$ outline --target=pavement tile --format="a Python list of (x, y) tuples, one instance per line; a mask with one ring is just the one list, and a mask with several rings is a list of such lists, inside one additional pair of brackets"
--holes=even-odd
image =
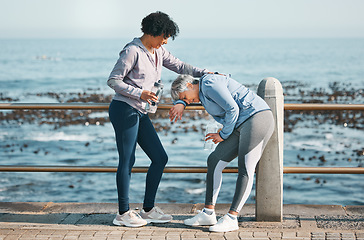
[(56, 230), (52, 230), (44, 229), (45, 230), (40, 230), (39, 234), (36, 236), (43, 235), (52, 235), (52, 233)]
[(11, 232), (13, 232), (13, 230), (11, 229), (0, 229), (0, 235), (7, 235)]
[(210, 233), (208, 232), (197, 232), (195, 235), (195, 237), (206, 237), (210, 236)]
[(78, 240), (78, 236), (66, 236), (65, 235), (64, 240)]
[(153, 236), (149, 239), (154, 240), (165, 240), (165, 236)]
[(282, 239), (291, 239), (296, 237), (296, 232), (283, 232)]
[(132, 236), (124, 236), (123, 235), (122, 240), (132, 240), (137, 239), (135, 235), (134, 237)]
[(210, 232), (210, 236), (224, 236), (225, 233), (221, 232)]
[(36, 235), (36, 238), (40, 238), (38, 239), (45, 238), (49, 238), (50, 234), (48, 235), (38, 235), (40, 234)]
[(154, 230), (152, 234), (152, 236), (166, 236), (168, 232), (166, 231), (164, 231)]
[(270, 240), (270, 238), (268, 237), (256, 237), (258, 238), (253, 237), (251, 238), (240, 238), (243, 239), (258, 240)]
[(83, 232), (81, 231), (68, 231), (66, 235), (67, 236), (77, 236), (77, 237)]
[(247, 232), (243, 231), (245, 232), (239, 232), (239, 237), (241, 238), (243, 238), (246, 237), (244, 238), (253, 237), (253, 232)]
[(179, 232), (175, 231), (169, 231), (169, 233), (168, 231), (166, 235), (169, 236), (180, 236), (182, 233), (182, 231), (177, 231)]
[(146, 231), (141, 231), (137, 233), (138, 238), (139, 236), (143, 236), (148, 235), (146, 236), (151, 236), (153, 232), (153, 230), (144, 230)]
[(311, 236), (311, 239), (314, 240), (325, 240), (325, 237), (319, 236)]
[(127, 234), (127, 233), (122, 236), (123, 240), (125, 238), (137, 238), (137, 235), (135, 234)]
[(353, 237), (355, 238), (355, 234), (353, 233), (341, 233), (341, 236), (342, 238)]
[(107, 240), (120, 240), (123, 238), (121, 236), (117, 237), (118, 236), (109, 236), (108, 235)]
[(166, 238), (164, 239), (169, 240), (180, 240), (181, 239), (180, 236), (166, 236)]
[(268, 235), (268, 233), (266, 232), (254, 232), (253, 234), (255, 238), (260, 237), (267, 237)]
[(239, 237), (239, 232), (234, 231), (232, 232), (227, 232), (223, 235), (226, 237), (227, 236), (232, 237), (236, 237), (234, 236)]
[(181, 235), (181, 237), (190, 237), (194, 238), (196, 233), (197, 232), (182, 232)]
[(228, 240), (239, 240), (241, 239), (237, 236), (225, 236), (225, 239)]
[(311, 237), (311, 233), (309, 232), (297, 232), (296, 235), (298, 237), (303, 237), (310, 238)]
[(279, 238), (279, 240), (282, 236), (282, 233), (280, 232), (268, 232), (268, 236), (271, 238)]
[(9, 235), (5, 237), (4, 240), (18, 240), (19, 238), (19, 236), (15, 235)]
[(114, 235), (121, 235), (125, 233), (125, 231), (117, 230), (112, 230), (114, 231), (110, 231), (109, 236)]

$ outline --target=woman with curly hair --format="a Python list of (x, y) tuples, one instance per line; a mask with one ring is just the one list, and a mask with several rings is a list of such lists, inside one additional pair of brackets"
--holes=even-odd
[[(164, 213), (155, 204), (156, 194), (168, 157), (154, 128), (148, 115), (147, 103), (158, 102), (158, 98), (151, 90), (155, 83), (160, 81), (162, 66), (179, 74), (188, 74), (196, 77), (200, 77), (209, 71), (194, 67), (181, 61), (166, 50), (162, 45), (166, 44), (169, 38), (174, 39), (179, 32), (178, 26), (166, 13), (156, 12), (150, 14), (143, 19), (141, 25), (143, 34), (140, 38), (136, 38), (124, 47), (108, 79), (107, 83), (116, 93), (109, 107), (109, 117), (115, 131), (116, 141), (119, 157), (119, 162), (116, 177), (119, 211), (112, 224), (133, 227), (139, 227), (145, 225), (149, 222), (164, 223), (172, 220), (172, 216)], [(135, 151), (137, 142), (151, 160), (146, 179), (145, 195), (142, 209), (139, 214), (129, 208), (129, 188), (132, 168), (135, 162)], [(178, 103), (172, 108), (178, 112), (185, 106)]]

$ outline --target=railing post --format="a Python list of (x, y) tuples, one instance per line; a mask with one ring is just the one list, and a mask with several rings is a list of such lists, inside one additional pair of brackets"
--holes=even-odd
[(270, 77), (262, 80), (259, 85), (257, 94), (265, 100), (272, 110), (275, 122), (275, 129), (273, 134), (267, 145), (259, 162), (256, 172), (256, 221), (268, 221), (281, 222), (283, 214), (283, 136), (284, 106), (283, 91), (281, 83), (275, 78)]

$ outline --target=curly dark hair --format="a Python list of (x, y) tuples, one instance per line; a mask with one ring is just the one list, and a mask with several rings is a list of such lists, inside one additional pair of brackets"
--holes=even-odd
[(179, 31), (178, 25), (166, 14), (162, 12), (158, 11), (153, 13), (152, 13), (147, 16), (143, 19), (141, 24), (142, 26), (141, 30), (144, 34), (148, 34), (154, 37), (164, 35), (162, 36), (166, 38), (170, 37), (174, 40), (177, 35), (178, 35)]

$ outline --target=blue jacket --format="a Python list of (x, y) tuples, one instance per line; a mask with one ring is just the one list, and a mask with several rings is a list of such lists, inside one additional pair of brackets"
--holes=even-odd
[(213, 74), (206, 74), (200, 78), (199, 99), (206, 110), (215, 120), (223, 125), (223, 127), (219, 134), (223, 139), (227, 139), (233, 131), (236, 128), (254, 114), (258, 112), (270, 109), (266, 102), (260, 97), (252, 91), (228, 76)]

